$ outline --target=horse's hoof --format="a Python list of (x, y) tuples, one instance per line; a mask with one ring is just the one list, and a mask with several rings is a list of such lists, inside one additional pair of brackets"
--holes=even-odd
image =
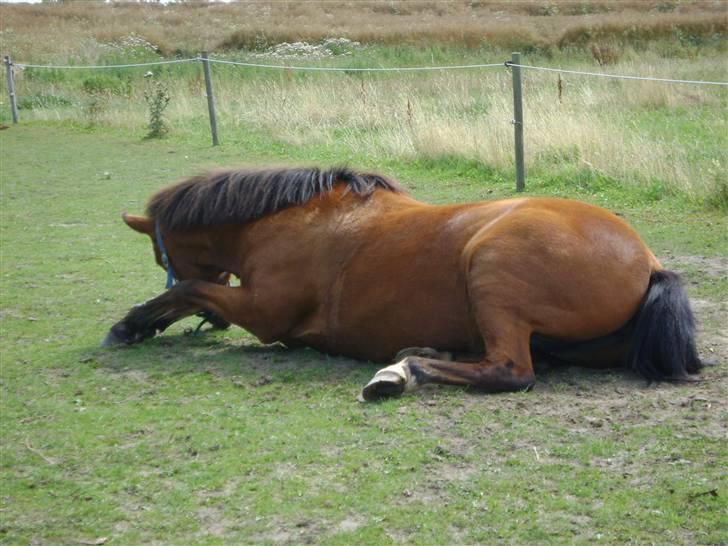
[(366, 385), (362, 391), (362, 398), (366, 401), (370, 401), (402, 395), (405, 389), (405, 381), (400, 377), (393, 373), (391, 374), (383, 374), (376, 376)]
[(131, 343), (129, 332), (123, 322), (119, 322), (112, 327), (104, 338), (101, 343), (101, 347), (108, 347)]
[(104, 348), (118, 345), (126, 343), (125, 341), (117, 336), (112, 329), (106, 335), (101, 342), (100, 346)]
[(398, 396), (414, 387), (415, 383), (409, 369), (409, 365), (406, 360), (389, 366), (377, 372), (373, 378), (363, 389), (361, 395), (365, 401), (369, 401)]

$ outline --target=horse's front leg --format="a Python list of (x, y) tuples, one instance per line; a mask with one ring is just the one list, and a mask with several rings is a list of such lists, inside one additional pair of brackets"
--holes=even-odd
[(187, 280), (177, 284), (162, 294), (142, 304), (134, 306), (123, 319), (112, 327), (102, 342), (102, 346), (107, 346), (124, 343), (129, 344), (140, 342), (155, 335), (181, 319), (199, 312), (211, 313), (229, 322), (240, 322), (240, 315), (245, 298), (241, 287), (234, 287), (197, 280)]

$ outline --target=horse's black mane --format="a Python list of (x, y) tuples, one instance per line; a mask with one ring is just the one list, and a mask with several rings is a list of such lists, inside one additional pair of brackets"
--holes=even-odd
[(318, 194), (330, 192), (336, 183), (346, 184), (347, 190), (362, 196), (367, 196), (377, 189), (400, 193), (405, 191), (397, 182), (377, 174), (360, 173), (345, 167), (337, 167), (326, 170), (315, 168), (288, 168), (257, 170), (222, 170), (188, 178), (174, 185), (164, 188), (152, 196), (147, 206), (147, 214), (159, 222), (167, 230), (184, 230), (230, 223), (245, 223), (294, 205), (304, 204)]

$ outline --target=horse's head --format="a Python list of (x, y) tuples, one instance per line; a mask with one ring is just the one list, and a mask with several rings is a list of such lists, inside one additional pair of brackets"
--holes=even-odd
[(152, 242), (155, 259), (158, 265), (167, 271), (169, 279), (173, 278), (179, 281), (191, 279), (195, 279), (222, 284), (227, 284), (230, 274), (214, 265), (212, 241), (210, 235), (201, 231), (179, 232), (168, 232), (161, 230), (152, 218), (124, 213), (122, 217), (124, 221), (129, 227), (138, 232), (149, 236)]

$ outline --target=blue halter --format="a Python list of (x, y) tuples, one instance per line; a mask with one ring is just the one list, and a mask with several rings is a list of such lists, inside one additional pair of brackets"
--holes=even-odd
[(158, 248), (159, 248), (162, 264), (167, 273), (166, 288), (169, 289), (175, 284), (175, 277), (174, 272), (169, 260), (168, 256), (161, 234), (159, 221), (155, 221), (155, 237)]

